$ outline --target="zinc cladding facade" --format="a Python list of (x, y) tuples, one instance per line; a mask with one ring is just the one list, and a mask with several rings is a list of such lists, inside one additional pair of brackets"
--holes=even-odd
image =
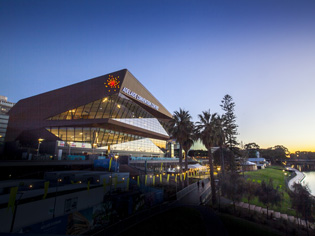
[(57, 149), (71, 149), (71, 154), (78, 154), (84, 152), (106, 152), (109, 146), (111, 152), (128, 155), (139, 156), (165, 156), (166, 146), (169, 136), (165, 129), (165, 124), (173, 117), (164, 107), (127, 69), (119, 71), (65, 87), (19, 101), (10, 112), (10, 117), (6, 139), (8, 150), (16, 150), (28, 147), (36, 148), (40, 138), (45, 140), (41, 143), (41, 151), (57, 155)]

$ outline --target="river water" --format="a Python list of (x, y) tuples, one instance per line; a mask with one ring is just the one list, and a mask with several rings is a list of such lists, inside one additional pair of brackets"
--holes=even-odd
[(311, 171), (307, 172), (303, 172), (305, 175), (305, 177), (302, 182), (303, 186), (305, 184), (307, 184), (310, 190), (312, 195), (315, 196), (315, 171)]

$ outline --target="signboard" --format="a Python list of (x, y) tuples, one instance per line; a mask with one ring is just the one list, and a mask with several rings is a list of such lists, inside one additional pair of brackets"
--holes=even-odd
[(78, 197), (73, 198), (65, 199), (65, 204), (64, 213), (66, 214), (74, 211), (77, 210)]
[(150, 101), (144, 98), (136, 93), (125, 87), (122, 89), (122, 93), (123, 92), (128, 95), (133, 97), (139, 101), (157, 110), (159, 110), (159, 106), (156, 105)]
[[(91, 144), (89, 143), (74, 142), (70, 142), (70, 148), (92, 148)], [(58, 144), (57, 142), (58, 147), (66, 147), (66, 142), (64, 141), (58, 141)]]

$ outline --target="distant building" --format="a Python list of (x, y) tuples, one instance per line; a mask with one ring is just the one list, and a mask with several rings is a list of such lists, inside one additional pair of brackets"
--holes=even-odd
[(241, 165), (242, 167), (242, 171), (253, 171), (257, 170), (257, 164), (253, 162), (247, 161)]
[(9, 99), (7, 97), (3, 96), (0, 95), (0, 156), (3, 152), (4, 146), (4, 141), (8, 124), (9, 116), (7, 113), (8, 113), (10, 109), (14, 106), (14, 103), (6, 101)]
[(11, 108), (15, 105), (15, 103), (9, 102), (8, 103), (8, 98), (4, 96), (1, 96), (0, 94), (0, 114), (7, 114)]
[(248, 158), (248, 161), (256, 164), (258, 169), (263, 169), (267, 166), (269, 165), (269, 161), (268, 163), (265, 158)]

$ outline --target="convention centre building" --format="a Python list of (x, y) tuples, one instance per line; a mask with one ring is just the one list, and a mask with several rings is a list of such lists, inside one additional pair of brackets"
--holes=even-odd
[(21, 100), (9, 111), (9, 119), (5, 141), (5, 156), (14, 159), (31, 159), (35, 156), (44, 156), (60, 160), (70, 155), (94, 154), (103, 155), (110, 153), (122, 155), (156, 157), (172, 156), (172, 152), (169, 147), (168, 142), (170, 138), (166, 130), (166, 125), (172, 118), (170, 112), (126, 69), (108, 74)]

